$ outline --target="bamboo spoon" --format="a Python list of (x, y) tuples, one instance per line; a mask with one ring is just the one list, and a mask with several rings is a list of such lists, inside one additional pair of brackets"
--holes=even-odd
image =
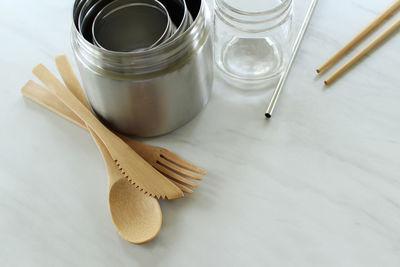
[(388, 7), (383, 11), (372, 21), (362, 30), (355, 36), (345, 45), (330, 58), (322, 65), (318, 68), (317, 68), (316, 72), (319, 73), (325, 70), (326, 69), (343, 55), (352, 47), (356, 44), (363, 38), (380, 24), (389, 16), (400, 7), (400, 0), (396, 0)]
[(363, 48), (347, 62), (343, 65), (327, 79), (324, 81), (325, 85), (329, 85), (331, 83), (336, 79), (349, 68), (363, 57), (380, 43), (385, 39), (392, 33), (397, 29), (400, 27), (400, 18), (398, 18), (388, 27), (375, 38), (368, 44)]
[[(160, 206), (157, 199), (144, 194), (130, 184), (128, 180), (123, 177), (103, 143), (99, 139), (95, 139), (98, 147), (102, 154), (106, 166), (108, 177), (108, 184), (109, 206), (112, 220), (119, 235), (126, 241), (136, 244), (140, 244), (148, 242), (155, 238), (161, 229), (162, 221), (162, 214)], [(62, 113), (64, 117), (85, 128), (85, 124), (54, 95), (50, 92), (33, 81), (29, 81), (22, 89), (22, 93), (26, 96), (54, 111), (59, 109), (63, 105)]]
[(35, 75), (49, 88), (77, 115), (84, 121), (89, 128), (89, 130), (94, 132), (99, 137), (106, 147), (115, 163), (119, 168), (124, 177), (125, 177), (145, 194), (159, 198), (163, 198), (174, 199), (183, 197), (183, 192), (173, 183), (153, 168), (150, 164), (145, 161), (122, 140), (103, 125), (59, 80), (45, 67), (41, 64), (37, 64), (32, 70)]
[[(50, 91), (33, 81), (28, 81), (21, 90), (23, 95), (28, 98), (50, 110), (79, 126), (87, 130), (85, 123)], [(199, 169), (199, 168), (187, 162), (166, 149), (145, 144), (126, 138), (132, 141), (128, 143), (140, 156), (154, 167), (158, 166), (158, 159), (165, 155), (169, 160), (177, 158), (178, 159), (174, 161), (180, 164), (175, 166), (180, 169), (179, 165), (190, 168), (192, 166)], [(193, 190), (183, 185), (184, 184), (193, 186), (191, 181), (179, 176), (181, 184), (176, 181), (178, 180), (172, 180), (184, 193), (193, 193)], [(179, 175), (176, 172), (175, 175)], [(128, 185), (133, 186), (128, 183)]]
[[(190, 178), (198, 180), (202, 180), (201, 177), (193, 173), (194, 172), (205, 174), (205, 171), (192, 164), (187, 162), (165, 149), (158, 147), (154, 147), (141, 143), (122, 135), (118, 136), (123, 140), (135, 151), (155, 168), (168, 177), (173, 179), (181, 183), (196, 187), (197, 187), (197, 184), (181, 176), (183, 175)], [(65, 54), (61, 54), (55, 58), (56, 65), (61, 76), (68, 89), (89, 109), (91, 109), (85, 97), (81, 86)]]
[(131, 185), (129, 181), (125, 179), (115, 164), (110, 154), (100, 138), (93, 134), (93, 137), (101, 153), (106, 166), (107, 172), (109, 179), (109, 206), (112, 220), (120, 236), (129, 242), (136, 244), (140, 244), (148, 242), (155, 238), (158, 234), (161, 228), (162, 222), (162, 214), (160, 206), (157, 199), (144, 194)]

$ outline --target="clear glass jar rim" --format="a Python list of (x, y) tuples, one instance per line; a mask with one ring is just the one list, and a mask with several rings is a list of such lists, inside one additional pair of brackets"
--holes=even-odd
[(223, 7), (228, 9), (232, 12), (242, 15), (255, 16), (265, 15), (269, 15), (278, 11), (287, 5), (292, 3), (293, 0), (285, 0), (283, 1), (278, 5), (273, 8), (267, 10), (259, 11), (245, 11), (234, 7), (226, 2), (226, 0), (215, 0), (215, 2), (218, 6), (222, 5)]

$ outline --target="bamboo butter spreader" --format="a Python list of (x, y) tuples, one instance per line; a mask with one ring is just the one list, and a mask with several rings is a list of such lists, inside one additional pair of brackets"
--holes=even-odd
[[(194, 173), (205, 174), (205, 171), (181, 158), (168, 150), (164, 148), (147, 144), (141, 143), (125, 136), (120, 136), (129, 146), (145, 160), (155, 168), (165, 175), (181, 189), (185, 193), (193, 193), (193, 190), (186, 186), (197, 187), (197, 184), (185, 177), (197, 180), (202, 180), (202, 178)], [(44, 107), (52, 111), (75, 124), (87, 130), (86, 125), (83, 121), (62, 102), (51, 92), (34, 81), (30, 80), (23, 87), (21, 91), (24, 96)], [(104, 145), (100, 139), (95, 138), (94, 140), (100, 148), (100, 152), (104, 151)], [(110, 165), (108, 158), (112, 159), (110, 155), (107, 159), (103, 156), (107, 166)], [(169, 165), (165, 167), (164, 161), (168, 161)], [(112, 167), (116, 168), (116, 166), (112, 160)], [(117, 169), (119, 174), (121, 175), (118, 169)], [(135, 188), (129, 184), (131, 187)]]
[(34, 74), (64, 102), (78, 117), (83, 120), (86, 124), (102, 141), (106, 147), (115, 163), (122, 175), (132, 183), (136, 187), (145, 194), (159, 198), (177, 199), (184, 196), (182, 190), (152, 167), (116, 135), (104, 126), (58, 79), (45, 67), (41, 64), (37, 64), (32, 70)]
[[(175, 154), (164, 148), (142, 143), (123, 135), (118, 136), (146, 161), (169, 179), (185, 193), (193, 193), (193, 190), (188, 187), (197, 187), (197, 184), (189, 179), (202, 180), (202, 177), (196, 174), (207, 174), (204, 170), (188, 162)], [(87, 129), (86, 124), (50, 91), (33, 81), (28, 81), (21, 91), (24, 96), (52, 111), (81, 127)], [(89, 105), (85, 97), (81, 86), (65, 54), (56, 57), (55, 61), (59, 72), (66, 86), (88, 109)], [(93, 138), (98, 146), (103, 146), (102, 141), (98, 142), (98, 138)], [(104, 150), (100, 149), (101, 153)]]
[[(160, 206), (157, 199), (144, 194), (129, 182), (121, 173), (106, 147), (97, 135), (88, 129), (91, 133), (93, 138), (101, 153), (107, 170), (108, 178), (108, 192), (109, 206), (112, 220), (117, 231), (122, 238), (129, 242), (136, 244), (142, 244), (150, 241), (155, 238), (161, 229), (162, 219), (162, 214)], [(187, 178), (202, 180), (202, 178), (194, 173), (205, 174), (204, 170), (184, 160), (166, 149), (141, 143), (119, 134), (119, 137), (141, 156), (147, 162), (162, 173), (176, 185), (185, 193), (192, 193), (193, 191), (184, 185), (196, 187), (198, 185)], [(83, 128), (87, 129), (86, 124), (73, 112), (52, 92), (33, 81), (28, 81), (21, 91), (24, 96), (56, 113)], [(86, 107), (90, 108), (83, 93), (82, 88), (66, 56), (62, 54), (55, 59), (58, 70), (68, 90)]]

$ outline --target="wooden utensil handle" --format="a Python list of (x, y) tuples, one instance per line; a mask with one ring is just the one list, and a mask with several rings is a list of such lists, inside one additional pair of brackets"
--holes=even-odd
[[(68, 87), (73, 94), (90, 110), (90, 107), (85, 96), (82, 88), (79, 81), (74, 72), (68, 59), (65, 54), (56, 56), (55, 60), (57, 68), (64, 82)], [(137, 152), (136, 150), (140, 150), (143, 151), (149, 147), (145, 143), (141, 143), (123, 135), (117, 134), (123, 141), (127, 143)]]
[[(22, 88), (22, 94), (26, 97), (52, 111), (75, 124), (86, 130), (88, 130), (84, 121), (83, 121), (73, 112), (52, 92), (51, 92), (34, 81), (30, 80)], [(150, 146), (125, 136), (118, 134), (119, 137), (126, 143), (136, 152), (141, 156), (146, 153), (150, 149)]]
[(72, 68), (65, 54), (63, 54), (61, 55), (56, 56), (55, 60), (57, 68), (64, 82), (69, 89), (81, 103), (85, 105), (89, 110), (90, 108), (83, 91), (81, 85)]
[(92, 129), (101, 140), (111, 155), (121, 173), (127, 179), (145, 194), (155, 197), (173, 199), (180, 198), (184, 196), (183, 192), (172, 182), (156, 170), (147, 162), (142, 158), (130, 147), (117, 136), (104, 126), (97, 119), (56, 77), (45, 67), (41, 63), (33, 68), (33, 73), (65, 103), (69, 108), (85, 122), (89, 129)]
[(66, 119), (83, 128), (87, 130), (86, 125), (83, 121), (62, 102), (51, 92), (34, 81), (30, 80), (22, 87), (21, 91), (24, 96), (58, 114)]
[(74, 95), (42, 64), (38, 64), (33, 68), (32, 72), (49, 88), (54, 92), (61, 101), (66, 105), (81, 119), (85, 122), (87, 126), (91, 128), (100, 138), (106, 144), (108, 139), (112, 138), (115, 140), (120, 140), (118, 136), (117, 136), (104, 126)]

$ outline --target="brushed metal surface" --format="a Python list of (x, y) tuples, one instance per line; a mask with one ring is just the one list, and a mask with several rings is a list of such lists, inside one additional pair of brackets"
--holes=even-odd
[(163, 43), (149, 50), (135, 53), (110, 53), (99, 48), (88, 42), (78, 31), (74, 26), (72, 30), (72, 45), (81, 75), (85, 93), (93, 110), (106, 125), (122, 133), (144, 137), (165, 134), (183, 125), (195, 117), (207, 103), (211, 94), (213, 78), (213, 49), (210, 13), (205, 1), (197, 0), (188, 5), (188, 10), (194, 19), (189, 28), (169, 42)]

